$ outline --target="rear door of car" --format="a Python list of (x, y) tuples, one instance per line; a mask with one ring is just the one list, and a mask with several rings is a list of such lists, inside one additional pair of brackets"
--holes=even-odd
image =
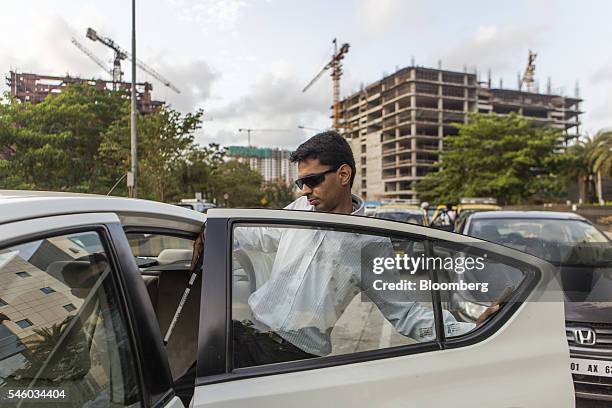
[[(401, 406), (506, 407), (510, 406), (573, 407), (573, 391), (568, 366), (569, 354), (565, 336), (562, 295), (551, 265), (527, 254), (465, 236), (414, 225), (362, 217), (279, 210), (216, 210), (208, 211), (201, 310), (196, 388), (193, 403), (195, 407), (357, 406)], [(469, 266), (483, 265), (486, 285), (512, 290), (499, 312), (476, 328), (441, 308), (442, 291), (447, 289), (434, 286), (442, 272), (465, 273), (470, 258)], [(287, 340), (313, 357), (272, 363), (245, 363), (242, 358), (243, 338), (236, 338), (240, 327), (253, 327), (285, 347)], [(426, 286), (418, 293), (406, 288), (374, 294), (375, 266), (385, 265), (372, 258), (372, 243), (383, 259), (405, 256), (425, 262), (427, 258), (447, 260), (450, 266), (433, 263), (398, 272), (398, 264), (388, 270), (394, 284), (405, 278)], [(423, 321), (432, 323), (411, 326), (408, 310), (418, 310)], [(280, 325), (278, 333), (290, 326), (301, 336), (290, 336), (288, 330), (277, 336), (275, 325)], [(494, 300), (500, 293), (482, 293), (485, 299)], [(297, 265), (294, 275), (280, 272)], [(354, 287), (367, 291), (365, 296)]]
[[(18, 221), (0, 225), (0, 320), (0, 393), (3, 404), (27, 407), (46, 402), (60, 406), (170, 406), (177, 407), (182, 405), (172, 389), (172, 378), (153, 309), (118, 216), (112, 213), (87, 213), (64, 215)], [(26, 392), (9, 395), (9, 390)]]

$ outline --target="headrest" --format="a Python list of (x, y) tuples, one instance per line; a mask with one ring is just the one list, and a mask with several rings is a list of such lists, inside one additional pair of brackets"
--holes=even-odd
[(164, 249), (158, 254), (157, 260), (159, 265), (166, 265), (174, 262), (181, 261), (191, 261), (193, 250), (189, 249)]

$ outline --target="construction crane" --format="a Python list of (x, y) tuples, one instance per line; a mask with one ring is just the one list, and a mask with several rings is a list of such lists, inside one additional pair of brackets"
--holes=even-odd
[(527, 92), (536, 92), (534, 74), (535, 76), (535, 60), (538, 54), (529, 50), (528, 57), (528, 63), (520, 85), (522, 86), (524, 83), (526, 86)]
[(241, 128), (237, 130), (240, 132), (247, 132), (248, 142), (248, 146), (251, 146), (251, 133), (254, 132), (287, 132), (290, 130), (286, 129), (261, 129), (245, 128)]
[(113, 70), (106, 66), (106, 64), (96, 56), (92, 52), (79, 42), (73, 37), (71, 40), (71, 42), (91, 59), (107, 73), (113, 76)]
[(112, 73), (113, 87), (115, 88), (118, 84), (122, 82), (122, 77), (123, 73), (121, 69), (121, 60), (127, 59), (127, 55), (112, 39), (98, 36), (95, 30), (88, 28), (86, 33), (86, 37), (93, 41), (99, 41), (103, 44), (110, 48), (114, 51), (114, 56)]
[(333, 128), (339, 131), (340, 127), (340, 78), (342, 75), (342, 60), (349, 50), (350, 45), (347, 43), (342, 44), (342, 45), (339, 49), (337, 39), (333, 39), (334, 49), (334, 53), (331, 59), (321, 70), (304, 88), (301, 92), (306, 92), (327, 70), (331, 70), (331, 74), (333, 89)]
[[(105, 45), (113, 50), (115, 54), (112, 71), (113, 83), (120, 83), (122, 80), (121, 61), (125, 59), (132, 60), (131, 54), (121, 48), (111, 38), (99, 36), (96, 31), (91, 28), (87, 29), (86, 37), (93, 41), (98, 41)], [(175, 92), (180, 93), (180, 90), (160, 74), (139, 59), (136, 59), (136, 65), (143, 71), (147, 73)]]

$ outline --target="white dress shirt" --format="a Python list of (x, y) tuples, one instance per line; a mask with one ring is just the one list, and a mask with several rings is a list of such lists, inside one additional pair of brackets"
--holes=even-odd
[[(257, 290), (249, 296), (248, 302), (255, 320), (306, 352), (320, 356), (331, 353), (331, 331), (342, 314), (354, 297), (362, 291), (361, 268), (366, 257), (394, 256), (392, 242), (386, 237), (296, 226), (289, 228), (279, 228), (255, 226), (239, 226), (234, 229), (234, 247), (248, 251), (252, 256), (271, 257), (270, 270), (256, 270)], [(394, 293), (376, 291), (371, 288), (363, 288), (365, 298), (374, 302), (388, 321), (392, 323), (398, 332), (419, 341), (430, 341), (436, 339), (433, 311), (410, 298), (406, 292)], [(466, 333), (474, 328), (474, 324), (459, 322), (445, 309), (443, 314), (446, 336)], [(314, 207), (308, 204), (306, 197), (301, 197), (285, 208), (313, 211)], [(363, 202), (353, 195), (354, 214), (363, 213)], [(265, 262), (253, 262), (257, 265), (265, 265)]]

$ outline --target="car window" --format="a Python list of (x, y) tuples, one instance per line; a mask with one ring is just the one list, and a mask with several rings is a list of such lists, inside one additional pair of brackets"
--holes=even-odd
[(133, 255), (137, 258), (137, 262), (141, 267), (160, 266), (181, 262), (186, 262), (190, 261), (192, 257), (194, 240), (192, 239), (166, 234), (131, 232), (126, 233)]
[(375, 214), (375, 217), (378, 218), (404, 222), (422, 225), (424, 221), (424, 218), (422, 214), (416, 213), (397, 211), (398, 212), (388, 211), (383, 212), (379, 212)]
[(0, 388), (10, 389), (53, 390), (51, 394), (45, 394), (45, 401), (54, 401), (61, 406), (79, 407), (84, 406), (141, 406), (138, 377), (126, 324), (120, 312), (121, 308), (112, 276), (113, 272), (108, 255), (103, 249), (102, 240), (95, 231), (53, 237), (29, 242), (0, 250), (0, 379)]
[[(411, 292), (402, 287), (406, 282), (427, 279), (427, 270), (421, 266), (402, 268), (395, 261), (404, 255), (417, 259), (423, 258), (424, 244), (420, 239), (398, 238), (322, 228), (274, 227), (240, 225), (233, 228), (233, 253), (232, 328), (233, 362), (235, 368), (311, 358), (318, 358), (435, 341), (436, 337), (431, 295), (429, 290)], [(445, 316), (446, 329), (450, 332), (467, 332), (474, 327), (473, 323), (459, 323), (446, 311)]]
[(542, 258), (555, 264), (606, 265), (612, 263), (612, 246), (609, 240), (599, 231), (589, 223), (579, 220), (539, 219), (478, 219), (472, 221), (470, 228), (469, 235), (506, 245)]
[[(504, 308), (505, 301), (517, 291), (527, 276), (528, 266), (518, 264), (514, 261), (478, 248), (474, 245), (457, 244), (440, 241), (433, 241), (432, 246), (434, 258), (440, 261), (434, 263), (440, 285), (440, 295), (444, 309), (449, 310), (458, 321), (465, 322), (477, 322), (488, 307), (501, 303)], [(452, 333), (450, 337), (462, 335), (464, 333)]]

